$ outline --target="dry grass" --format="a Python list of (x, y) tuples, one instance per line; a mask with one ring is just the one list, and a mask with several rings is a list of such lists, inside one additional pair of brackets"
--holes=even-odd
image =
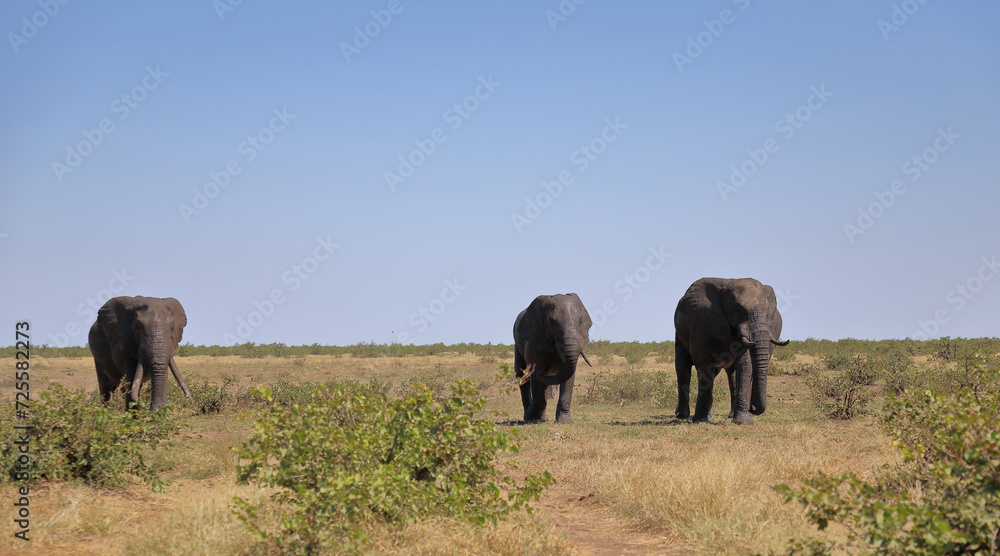
[(776, 440), (767, 430), (747, 436), (737, 433), (733, 425), (721, 425), (708, 430), (659, 430), (655, 433), (704, 434), (713, 438), (709, 442), (685, 443), (669, 438), (645, 438), (605, 445), (583, 441), (579, 451), (561, 465), (563, 479), (589, 490), (618, 513), (636, 521), (647, 530), (659, 532), (676, 540), (692, 552), (707, 554), (744, 554), (757, 551), (780, 550), (790, 537), (811, 534), (813, 530), (802, 518), (797, 506), (783, 504), (770, 487), (778, 483), (796, 483), (820, 470), (833, 474), (852, 468), (863, 476), (870, 476), (872, 470), (891, 460), (880, 448), (885, 442), (866, 434), (868, 446), (861, 442), (839, 447), (836, 441), (817, 433), (816, 427), (790, 425)]
[[(876, 427), (868, 421), (831, 423), (818, 417), (808, 403), (803, 377), (775, 376), (769, 382), (769, 411), (754, 426), (738, 427), (727, 423), (728, 397), (724, 378), (716, 382), (715, 425), (694, 425), (672, 419), (672, 408), (654, 408), (649, 403), (573, 405), (574, 425), (547, 424), (519, 427), (521, 473), (549, 470), (562, 486), (593, 495), (594, 503), (616, 514), (616, 532), (638, 527), (652, 537), (669, 540), (683, 554), (733, 554), (782, 549), (790, 537), (814, 532), (795, 505), (784, 505), (770, 487), (779, 482), (794, 484), (818, 471), (837, 473), (850, 469), (867, 478), (895, 457)], [(183, 437), (151, 458), (168, 482), (169, 493), (153, 494), (142, 484), (127, 490), (101, 490), (65, 483), (32, 489), (32, 550), (41, 554), (238, 554), (253, 551), (253, 540), (228, 508), (234, 494), (252, 500), (265, 496), (259, 489), (234, 485), (233, 446), (248, 436), (251, 422), (229, 412), (217, 415), (185, 417)], [(228, 374), (247, 384), (252, 380), (271, 382), (282, 376), (293, 382), (375, 378), (394, 387), (417, 377), (475, 380), (484, 390), (490, 410), (499, 412), (498, 423), (521, 415), (519, 396), (503, 394), (497, 366), (510, 361), (485, 362), (473, 355), (442, 354), (434, 357), (362, 358), (309, 355), (301, 358), (186, 357), (177, 361), (188, 382), (215, 381)], [(497, 527), (481, 529), (442, 519), (399, 529), (373, 528), (377, 553), (432, 554), (566, 554), (597, 549), (572, 545), (542, 508), (534, 515), (521, 515)], [(55, 358), (44, 361), (44, 376), (73, 388), (96, 388), (91, 359)], [(608, 356), (593, 369), (581, 367), (576, 392), (585, 392), (589, 378), (598, 373), (673, 371), (672, 361), (652, 355), (634, 366), (617, 356)], [(26, 548), (8, 533), (0, 544), (0, 554)], [(12, 499), (14, 490), (8, 485), (0, 489), (0, 499)], [(47, 382), (39, 379), (32, 387), (42, 389)]]

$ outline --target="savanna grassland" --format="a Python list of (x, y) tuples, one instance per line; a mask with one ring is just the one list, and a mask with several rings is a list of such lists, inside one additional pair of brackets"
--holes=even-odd
[[(234, 447), (249, 439), (259, 408), (249, 402), (253, 385), (265, 384), (290, 403), (308, 397), (309, 384), (350, 381), (372, 383), (392, 397), (404, 396), (418, 382), (443, 396), (455, 380), (472, 380), (487, 402), (481, 418), (493, 420), (501, 431), (516, 432), (521, 452), (503, 457), (502, 466), (516, 461), (515, 479), (546, 470), (558, 481), (533, 506), (535, 513), (518, 512), (496, 525), (476, 526), (442, 517), (395, 528), (372, 522), (367, 528), (370, 551), (415, 554), (717, 554), (784, 553), (790, 540), (811, 536), (843, 542), (847, 531), (834, 524), (820, 534), (808, 520), (801, 504), (785, 502), (772, 486), (782, 483), (794, 486), (820, 472), (835, 475), (851, 470), (862, 480), (876, 480), (903, 461), (876, 419), (886, 394), (937, 382), (961, 381), (970, 343), (946, 340), (926, 342), (804, 341), (777, 350), (769, 380), (767, 412), (749, 426), (735, 426), (726, 419), (729, 403), (725, 378), (716, 381), (712, 426), (674, 419), (676, 396), (672, 344), (593, 343), (586, 349), (594, 366), (578, 368), (571, 424), (517, 424), (523, 410), (508, 366), (514, 358), (510, 346), (438, 346), (413, 349), (365, 344), (348, 348), (254, 346), (207, 348), (183, 346), (176, 361), (196, 397), (185, 401), (171, 379), (169, 397), (181, 432), (145, 454), (148, 463), (164, 482), (165, 492), (155, 492), (139, 478), (117, 487), (93, 486), (74, 480), (32, 483), (30, 544), (15, 538), (8, 518), (0, 552), (51, 554), (231, 554), (260, 552), (254, 538), (232, 512), (234, 495), (255, 504), (272, 492), (254, 485), (237, 485)], [(32, 397), (56, 384), (83, 390), (96, 403), (94, 361), (81, 352), (44, 350), (32, 355)], [(15, 500), (17, 484), (7, 481), (0, 488), (6, 507)], [(0, 379), (0, 396), (14, 400), (14, 380)], [(979, 352), (998, 353), (996, 341), (978, 341)]]

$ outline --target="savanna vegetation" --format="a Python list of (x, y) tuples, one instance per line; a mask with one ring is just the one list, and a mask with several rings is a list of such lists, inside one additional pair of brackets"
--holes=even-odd
[[(928, 341), (805, 340), (777, 349), (770, 371), (767, 412), (748, 427), (729, 424), (726, 380), (716, 380), (716, 425), (694, 424), (672, 418), (676, 397), (672, 343), (591, 343), (586, 350), (595, 368), (579, 367), (573, 425), (516, 423), (522, 410), (511, 370), (513, 346), (476, 344), (409, 346), (363, 343), (352, 346), (245, 345), (230, 347), (181, 345), (176, 358), (194, 395), (186, 400), (171, 381), (168, 411), (125, 413), (120, 395), (108, 409), (99, 404), (92, 358), (86, 348), (31, 347), (31, 545), (13, 536), (13, 525), (0, 543), (0, 552), (30, 548), (38, 553), (109, 554), (352, 552), (366, 551), (423, 554), (568, 554), (598, 550), (688, 554), (950, 553), (991, 554), (1000, 548), (1000, 376), (997, 371), (1000, 339), (945, 339)], [(4, 470), (0, 494), (13, 503), (19, 489), (13, 372), (0, 379), (0, 463)], [(14, 360), (14, 348), (0, 348), (0, 356)]]

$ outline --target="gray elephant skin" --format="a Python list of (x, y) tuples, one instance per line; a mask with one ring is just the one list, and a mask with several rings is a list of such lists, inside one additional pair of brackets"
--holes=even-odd
[(513, 329), (515, 348), (515, 375), (521, 379), (520, 389), (525, 421), (546, 421), (546, 393), (552, 394), (557, 384), (559, 391), (556, 413), (556, 423), (571, 423), (570, 411), (578, 359), (582, 357), (590, 365), (583, 351), (589, 340), (589, 330), (592, 325), (591, 317), (576, 293), (537, 296), (516, 318)]
[(138, 401), (141, 385), (145, 382), (152, 382), (150, 410), (155, 410), (166, 403), (168, 368), (187, 397), (192, 396), (172, 357), (181, 340), (183, 329), (187, 322), (186, 315), (180, 303), (173, 298), (131, 297), (124, 296), (110, 299), (100, 309), (96, 320), (89, 331), (89, 346), (94, 357), (100, 393), (105, 404), (124, 379), (126, 406), (130, 408)]
[(713, 384), (720, 370), (726, 370), (730, 391), (731, 417), (736, 425), (753, 423), (753, 415), (762, 415), (766, 408), (766, 386), (769, 362), (776, 345), (788, 345), (779, 341), (783, 321), (777, 308), (775, 294), (771, 287), (751, 278), (734, 279), (702, 278), (693, 283), (679, 301), (674, 316), (675, 331), (675, 361), (678, 384), (678, 401), (675, 416), (686, 419), (689, 415), (689, 395), (692, 365), (697, 369), (698, 389), (693, 422), (712, 422), (710, 414), (713, 403)]

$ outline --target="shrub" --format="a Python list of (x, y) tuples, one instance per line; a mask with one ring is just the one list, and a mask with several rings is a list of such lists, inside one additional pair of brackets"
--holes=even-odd
[[(893, 439), (893, 445), (901, 450), (904, 463), (894, 474), (873, 484), (860, 480), (852, 473), (832, 477), (821, 474), (797, 490), (781, 484), (774, 488), (788, 501), (797, 500), (805, 507), (807, 518), (822, 530), (832, 521), (846, 525), (850, 543), (877, 554), (994, 554), (1000, 551), (1000, 394), (997, 389), (1000, 373), (995, 370), (988, 373), (978, 372), (976, 383), (952, 396), (928, 390), (907, 392), (899, 397), (891, 396), (879, 422)], [(846, 548), (826, 544), (826, 549)]]
[(856, 355), (839, 348), (831, 350), (822, 356), (823, 364), (827, 370), (840, 371), (850, 368), (856, 360)]
[(652, 351), (652, 346), (633, 341), (629, 342), (620, 343), (615, 346), (615, 352), (626, 359), (626, 362), (630, 365), (635, 365), (644, 361), (647, 355)]
[(795, 352), (790, 349), (776, 349), (773, 353), (772, 357), (772, 361), (792, 361), (795, 357)]
[(398, 397), (402, 397), (413, 391), (414, 387), (418, 385), (422, 385), (430, 391), (436, 399), (447, 398), (451, 390), (451, 378), (455, 372), (444, 371), (441, 365), (436, 365), (435, 370), (425, 369), (418, 370), (415, 374), (396, 384), (395, 389), (395, 393)]
[(832, 376), (828, 375), (814, 374), (807, 379), (807, 385), (812, 393), (813, 401), (823, 414), (832, 419), (851, 419), (867, 413), (867, 406), (874, 396), (872, 387), (878, 374), (874, 361), (868, 356), (856, 355), (853, 364), (841, 372)]
[[(188, 399), (178, 395), (178, 408), (189, 409), (202, 414), (218, 413), (235, 410), (241, 407), (251, 406), (256, 401), (250, 394), (250, 385), (241, 386), (235, 376), (227, 375), (222, 375), (220, 384), (203, 381), (199, 384), (193, 382), (190, 386), (192, 397)], [(249, 376), (251, 383), (255, 381), (254, 377)]]
[[(241, 461), (237, 468), (237, 482), (251, 483), (278, 489), (268, 506), (260, 509), (236, 497), (236, 514), (259, 539), (283, 552), (310, 552), (323, 548), (355, 550), (366, 542), (365, 525), (374, 522), (402, 524), (438, 514), (476, 523), (494, 522), (523, 507), (555, 481), (546, 471), (528, 476), (520, 486), (494, 465), (497, 455), (518, 453), (511, 435), (498, 431), (492, 422), (474, 419), (486, 402), (467, 381), (453, 385), (450, 398), (437, 402), (431, 391), (418, 385), (410, 395), (390, 401), (384, 392), (352, 383), (318, 391), (309, 403), (290, 407), (274, 404), (255, 421), (253, 437), (237, 449)], [(264, 387), (260, 394), (269, 399), (273, 394)]]
[[(145, 457), (146, 449), (175, 436), (180, 428), (168, 409), (153, 412), (142, 410), (126, 412), (88, 401), (91, 396), (82, 391), (71, 391), (54, 382), (30, 407), (30, 424), (33, 428), (29, 433), (31, 456), (28, 472), (30, 480), (65, 480), (78, 479), (92, 485), (124, 486), (127, 476), (135, 476), (150, 484), (154, 491), (161, 491), (163, 485), (156, 472), (147, 463)], [(12, 427), (25, 423), (13, 421), (13, 408), (9, 407), (4, 410), (3, 436), (0, 440), (0, 461), (8, 479), (18, 479), (18, 442), (21, 431)]]
[(880, 375), (884, 378), (884, 389), (886, 394), (901, 394), (909, 389), (925, 385), (927, 379), (923, 373), (918, 372), (913, 363), (912, 356), (905, 352), (896, 351), (881, 357), (878, 363), (881, 369)]

